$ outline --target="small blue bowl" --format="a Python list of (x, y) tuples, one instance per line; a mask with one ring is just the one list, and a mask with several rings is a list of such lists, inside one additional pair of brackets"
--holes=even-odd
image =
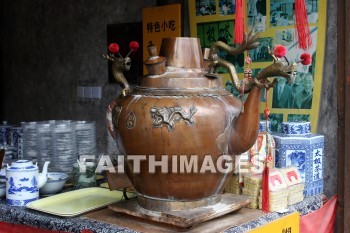
[(63, 188), (68, 178), (68, 176), (66, 173), (58, 172), (48, 172), (48, 179), (45, 185), (39, 190), (41, 196), (42, 195), (52, 195), (57, 193), (61, 191)]

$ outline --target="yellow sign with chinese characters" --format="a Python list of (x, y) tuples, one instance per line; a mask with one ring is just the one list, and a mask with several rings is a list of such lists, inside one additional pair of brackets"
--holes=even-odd
[(300, 217), (298, 212), (294, 212), (294, 213), (288, 215), (281, 218), (256, 229), (249, 231), (249, 233), (295, 233), (299, 233), (299, 227)]
[[(143, 9), (143, 61), (147, 60), (149, 57), (147, 46), (152, 44), (157, 46), (159, 52), (160, 47), (163, 38), (170, 37), (177, 37), (181, 36), (182, 27), (181, 26), (182, 23), (181, 18), (181, 4), (174, 4), (172, 5), (168, 5)], [(147, 73), (145, 66), (144, 67), (144, 73)]]

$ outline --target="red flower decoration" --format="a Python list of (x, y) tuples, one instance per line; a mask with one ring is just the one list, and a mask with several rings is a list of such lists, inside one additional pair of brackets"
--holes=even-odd
[(129, 43), (129, 47), (132, 51), (136, 51), (139, 47), (139, 46), (138, 42), (134, 41), (132, 41)]
[(276, 57), (281, 58), (285, 56), (286, 54), (286, 47), (282, 45), (276, 45), (273, 52)]
[(119, 50), (119, 45), (116, 43), (111, 43), (108, 47), (109, 52), (115, 54), (113, 53), (117, 53)]
[(312, 60), (312, 58), (310, 54), (308, 53), (304, 53), (302, 54), (301, 54), (300, 58), (301, 62), (303, 65), (307, 65), (311, 64)]

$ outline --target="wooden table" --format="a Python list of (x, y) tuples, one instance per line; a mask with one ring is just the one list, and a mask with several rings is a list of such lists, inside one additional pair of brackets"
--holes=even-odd
[[(283, 216), (275, 212), (265, 215), (259, 210), (248, 209), (244, 208), (240, 210), (206, 222), (196, 225), (189, 229), (183, 229), (175, 228), (169, 225), (156, 223), (137, 218), (124, 215), (115, 212), (107, 208), (102, 209), (74, 217), (66, 218), (48, 214), (23, 207), (12, 206), (7, 205), (3, 199), (0, 203), (0, 232), (19, 232), (40, 232), (44, 233), (51, 232), (72, 232), (76, 233), (105, 232), (126, 232), (130, 233), (141, 232), (160, 232), (164, 233), (175, 232), (215, 232), (238, 233), (245, 232), (251, 229), (262, 226)], [(322, 195), (317, 196), (309, 197), (302, 202), (296, 204), (289, 207), (292, 213), (298, 211), (301, 216), (312, 212), (318, 209), (322, 206)], [(14, 231), (7, 230), (2, 231), (6, 226)]]

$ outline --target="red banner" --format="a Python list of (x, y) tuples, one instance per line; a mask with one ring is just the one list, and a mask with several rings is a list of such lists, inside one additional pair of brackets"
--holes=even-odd
[(312, 233), (316, 232), (329, 233), (333, 233), (334, 225), (335, 223), (336, 211), (337, 195), (335, 195), (323, 206), (319, 209), (309, 214), (302, 216), (300, 220), (300, 233)]

